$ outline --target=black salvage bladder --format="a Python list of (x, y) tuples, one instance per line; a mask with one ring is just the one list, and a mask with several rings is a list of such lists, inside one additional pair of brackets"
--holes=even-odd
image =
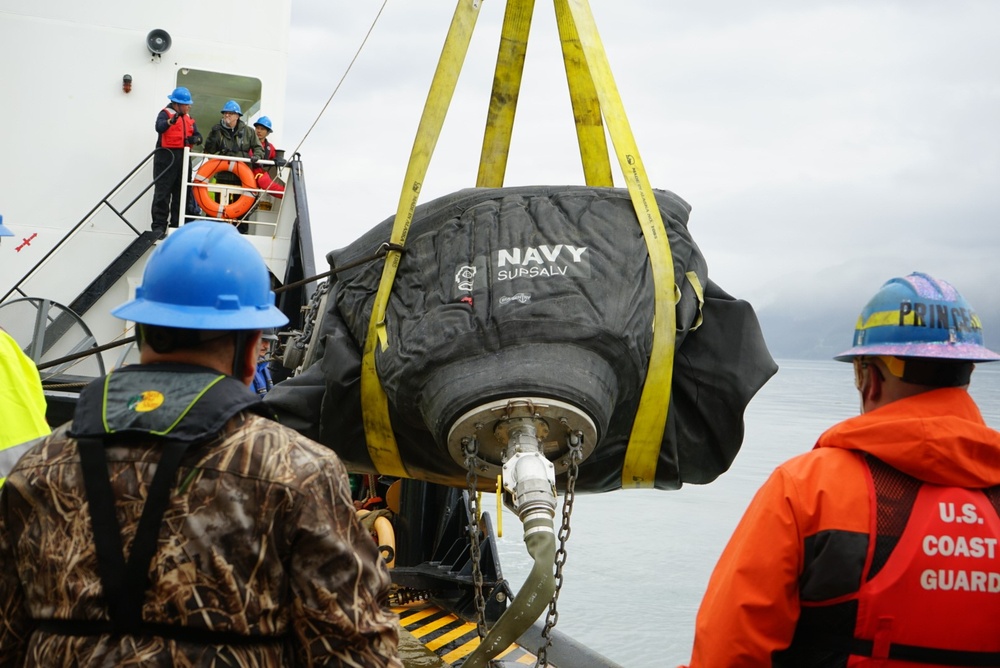
[[(476, 438), (479, 488), (492, 491), (505, 455), (504, 420), (533, 414), (545, 457), (555, 463), (558, 483), (562, 487), (570, 435), (584, 439), (584, 457), (576, 484), (577, 492), (606, 492), (621, 487), (623, 459), (645, 379), (652, 340), (654, 289), (646, 245), (628, 191), (610, 187), (526, 187), (464, 190), (417, 207), (386, 311), (387, 348), (376, 350), (377, 373), (386, 394), (400, 457), (411, 478), (460, 487), (468, 485), (461, 441)], [(677, 289), (674, 367), (668, 419), (656, 465), (655, 488), (676, 490), (682, 483), (708, 483), (729, 467), (743, 440), (743, 412), (750, 399), (776, 370), (750, 305), (727, 294), (710, 280), (706, 261), (686, 228), (690, 206), (671, 192), (654, 192), (668, 235)], [(375, 472), (365, 441), (359, 379), (362, 352), (382, 268), (381, 260), (336, 274), (318, 337), (322, 353), (311, 368), (278, 386), (267, 398), (282, 420), (335, 449), (351, 470)], [(346, 248), (327, 255), (334, 269), (371, 254), (389, 238), (393, 221), (388, 219)]]

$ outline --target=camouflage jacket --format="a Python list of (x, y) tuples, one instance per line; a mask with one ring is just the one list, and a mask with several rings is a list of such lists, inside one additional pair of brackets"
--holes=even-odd
[[(99, 380), (86, 389), (73, 422), (38, 440), (17, 464), (0, 493), (0, 665), (57, 666), (351, 666), (400, 668), (397, 619), (385, 607), (390, 580), (375, 544), (356, 519), (345, 468), (333, 452), (252, 411), (257, 398), (236, 380), (197, 367), (153, 373), (140, 365), (112, 373), (119, 386)], [(149, 582), (141, 605), (142, 631), (135, 634), (74, 632), (77, 624), (110, 624), (81, 464), (79, 441), (89, 430), (102, 430), (124, 555), (128, 557), (165, 434), (197, 441), (184, 455), (174, 480), (148, 573)], [(202, 397), (228, 399), (237, 411), (220, 410)], [(142, 423), (163, 404), (159, 425)], [(195, 637), (154, 631), (181, 627)], [(216, 430), (203, 440), (205, 425)]]

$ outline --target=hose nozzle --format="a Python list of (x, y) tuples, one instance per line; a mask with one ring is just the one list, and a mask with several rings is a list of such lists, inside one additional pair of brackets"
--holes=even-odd
[(525, 544), (533, 562), (532, 569), (512, 603), (478, 646), (465, 661), (462, 668), (480, 668), (512, 643), (536, 621), (552, 600), (556, 586), (554, 572), (556, 541), (554, 526), (556, 502), (555, 474), (554, 465), (544, 457), (533, 418), (515, 418), (504, 424), (507, 431), (507, 446), (503, 468), (504, 489), (510, 493), (514, 510), (523, 523)]

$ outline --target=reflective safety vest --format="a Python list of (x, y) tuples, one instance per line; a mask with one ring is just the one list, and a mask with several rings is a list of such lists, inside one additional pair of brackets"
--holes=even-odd
[[(872, 515), (876, 530), (874, 544), (869, 546), (863, 579), (856, 594), (827, 605), (803, 606), (802, 615), (811, 629), (804, 633), (801, 621), (787, 659), (797, 655), (796, 661), (811, 661), (810, 665), (881, 666), (1000, 666), (1000, 487), (981, 490), (931, 485), (914, 479), (870, 456), (866, 458), (871, 479)], [(838, 657), (849, 658), (846, 663), (817, 663)]]
[(50, 429), (45, 419), (46, 403), (38, 371), (34, 363), (23, 352), (15, 340), (0, 329), (0, 484), (27, 448), (27, 442), (50, 433)]
[[(164, 148), (184, 148), (186, 138), (191, 137), (194, 133), (195, 123), (195, 119), (189, 115), (179, 118), (173, 125), (168, 125), (167, 129), (162, 134), (160, 138), (160, 146)], [(164, 108), (169, 120), (178, 114), (171, 106)]]

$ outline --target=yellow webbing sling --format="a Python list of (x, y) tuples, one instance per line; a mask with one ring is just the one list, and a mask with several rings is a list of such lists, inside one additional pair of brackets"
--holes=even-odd
[[(480, 7), (480, 0), (459, 0), (427, 98), (411, 153), (389, 243), (404, 245), (430, 159), (439, 136), (467, 51)], [(385, 312), (401, 254), (398, 250), (390, 250), (387, 255), (366, 336), (361, 369), (361, 393), (363, 420), (369, 456), (379, 473), (399, 477), (410, 477), (402, 463), (389, 418), (387, 398), (378, 377), (374, 358), (376, 339), (384, 352), (388, 345), (385, 327)]]
[[(672, 379), (675, 330), (675, 287), (672, 258), (668, 239), (654, 194), (648, 180), (602, 45), (587, 0), (556, 0), (557, 13), (569, 14), (576, 29), (597, 95), (645, 240), (653, 274), (654, 296), (653, 339), (647, 373), (623, 463), (622, 484), (623, 488), (652, 488), (667, 417)], [(558, 17), (560, 25), (567, 19)]]
[(497, 62), (490, 100), (477, 180), (477, 187), (501, 188), (503, 183), (517, 102), (521, 83), (527, 42), (535, 0), (508, 0), (505, 13)]
[[(527, 42), (535, 0), (508, 0), (504, 20), (477, 181), (477, 187), (502, 187), (523, 70)], [(560, 39), (586, 184), (590, 186), (613, 186), (609, 155), (597, 92), (584, 58), (581, 44), (571, 17), (565, 7), (565, 0), (555, 0)]]
[[(586, 0), (555, 0), (556, 14), (586, 183), (591, 186), (613, 186), (602, 118), (602, 110), (645, 239), (653, 273), (655, 295), (652, 346), (648, 370), (623, 465), (622, 487), (652, 487), (668, 410), (672, 375), (675, 324), (673, 264), (666, 232)], [(466, 53), (479, 8), (479, 0), (460, 0), (432, 84), (411, 155), (390, 242), (404, 244), (422, 183)], [(508, 0), (477, 181), (479, 187), (502, 187), (534, 2), (534, 0)], [(361, 388), (365, 430), (370, 456), (380, 473), (406, 477), (389, 421), (387, 399), (376, 374), (374, 358), (376, 336), (384, 351), (387, 347), (384, 319), (386, 307), (400, 257), (398, 250), (388, 253), (371, 318), (362, 363)]]
[[(555, 9), (565, 68), (586, 184), (595, 187), (613, 187), (613, 180), (599, 97), (575, 23), (565, 0), (555, 0)], [(589, 5), (585, 9), (589, 14)], [(598, 40), (598, 47), (603, 50)]]

